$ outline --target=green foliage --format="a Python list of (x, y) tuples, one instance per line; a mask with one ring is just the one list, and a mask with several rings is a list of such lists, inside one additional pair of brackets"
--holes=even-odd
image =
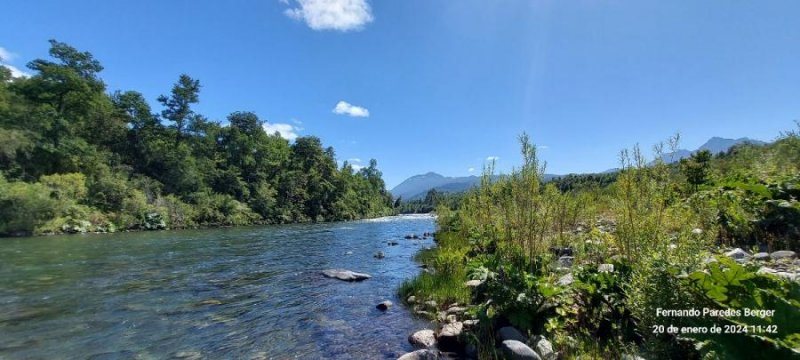
[[(796, 350), (800, 345), (800, 303), (800, 284), (792, 281), (786, 281), (767, 274), (759, 274), (738, 264), (730, 258), (718, 257), (716, 261), (708, 263), (705, 268), (689, 274), (684, 281), (694, 294), (703, 300), (703, 305), (715, 309), (729, 309), (743, 311), (747, 309), (764, 309), (775, 310), (774, 316), (759, 317), (753, 316), (733, 316), (720, 318), (717, 325), (744, 326), (747, 331), (721, 336), (711, 336), (699, 334), (690, 336), (701, 343), (700, 348), (702, 352), (722, 358), (735, 358), (746, 359), (759, 357), (766, 358), (786, 358), (797, 355)], [(758, 331), (749, 326), (760, 326), (764, 329), (772, 325), (779, 331)], [(703, 325), (707, 325), (708, 321), (697, 320)]]

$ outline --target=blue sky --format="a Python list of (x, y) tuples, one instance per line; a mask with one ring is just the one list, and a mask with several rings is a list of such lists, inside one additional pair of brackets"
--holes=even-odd
[(111, 90), (135, 90), (143, 92), (157, 111), (155, 97), (167, 92), (182, 72), (199, 79), (203, 86), (198, 112), (218, 121), (234, 110), (254, 111), (274, 128), (321, 137), (325, 144), (335, 146), (339, 160), (376, 158), (390, 188), (409, 176), (432, 171), (455, 177), (478, 173), (488, 157), (498, 157), (498, 168), (504, 172), (519, 163), (517, 135), (526, 130), (538, 145), (551, 173), (590, 172), (615, 168), (619, 149), (639, 143), (647, 147), (680, 131), (684, 148), (695, 149), (712, 136), (743, 137), (771, 140), (800, 116), (800, 1), (566, 1), (382, 0), (82, 1), (32, 0), (6, 3), (0, 27), (0, 45), (5, 64), (25, 71), (27, 61), (47, 56), (47, 39), (54, 38), (93, 53), (107, 69), (101, 74)]

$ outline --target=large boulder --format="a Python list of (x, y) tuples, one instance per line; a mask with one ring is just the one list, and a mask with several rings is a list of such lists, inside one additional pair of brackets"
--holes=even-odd
[(536, 352), (521, 341), (513, 340), (506, 340), (502, 342), (501, 349), (504, 354), (508, 359), (515, 360), (541, 360), (541, 358)]
[(441, 329), (437, 335), (437, 341), (439, 344), (439, 348), (446, 351), (452, 350), (455, 351), (459, 351), (461, 347), (461, 335), (463, 331), (463, 324), (460, 322), (453, 322), (444, 325)]
[(443, 359), (441, 352), (431, 349), (423, 349), (419, 350), (409, 353), (407, 353), (398, 358), (397, 360), (436, 360)]
[(436, 340), (434, 331), (429, 329), (423, 329), (425, 330), (420, 330), (409, 336), (408, 341), (413, 345), (418, 348), (430, 348), (436, 346)]
[(507, 340), (516, 340), (524, 343), (527, 339), (520, 331), (515, 328), (510, 326), (500, 328), (497, 332), (497, 337), (501, 342)]
[(322, 274), (327, 277), (341, 280), (346, 281), (362, 281), (371, 278), (371, 275), (363, 273), (354, 272), (349, 270), (341, 269), (328, 269), (322, 271)]

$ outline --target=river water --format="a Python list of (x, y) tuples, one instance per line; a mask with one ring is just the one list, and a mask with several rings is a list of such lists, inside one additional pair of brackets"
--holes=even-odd
[[(250, 227), (219, 229), (0, 239), (0, 359), (158, 359), (173, 358), (196, 359), (392, 359), (412, 349), (406, 339), (412, 331), (431, 326), (425, 321), (413, 318), (395, 294), (399, 284), (420, 272), (412, 257), (420, 248), (434, 245), (432, 240), (403, 240), (404, 234), (434, 231), (434, 219), (426, 216), (403, 216), (344, 223)], [(342, 268), (374, 275), (371, 279), (356, 284), (322, 277), (321, 269)], [(396, 304), (385, 313), (376, 309), (375, 304), (387, 299)], [(379, 260), (372, 256), (382, 250), (387, 258)], [(397, 240), (400, 245), (388, 246), (388, 240)]]

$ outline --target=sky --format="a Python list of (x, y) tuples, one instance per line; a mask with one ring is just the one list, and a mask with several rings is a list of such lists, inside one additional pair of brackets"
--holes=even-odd
[(527, 131), (547, 165), (547, 172), (559, 174), (603, 171), (617, 166), (618, 151), (639, 143), (645, 150), (679, 131), (682, 148), (695, 149), (712, 136), (773, 140), (800, 118), (800, 1), (604, 1), (368, 0), (90, 1), (30, 0), (5, 3), (0, 29), (0, 58), (21, 76), (31, 72), (24, 65), (35, 58), (47, 58), (48, 39), (56, 39), (92, 53), (106, 67), (101, 75), (110, 90), (135, 90), (143, 93), (157, 112), (157, 96), (168, 92), (180, 74), (186, 73), (202, 82), (198, 113), (222, 122), (233, 111), (255, 111), (268, 127), (286, 137), (313, 135), (336, 149), (337, 159), (365, 165), (375, 157), (389, 188), (411, 176), (432, 171), (449, 176), (478, 175), (488, 159), (495, 159), (497, 169), (505, 173), (521, 163), (517, 135)]

